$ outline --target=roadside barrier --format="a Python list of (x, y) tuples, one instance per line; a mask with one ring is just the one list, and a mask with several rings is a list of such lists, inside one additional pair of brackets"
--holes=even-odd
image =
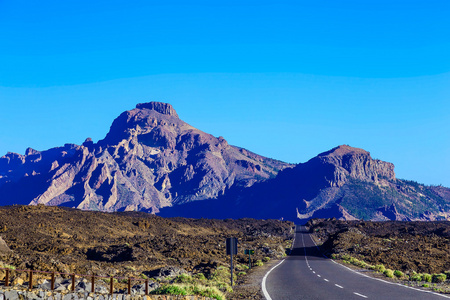
[(50, 290), (53, 291), (55, 290), (55, 281), (57, 275), (65, 275), (71, 278), (71, 286), (70, 290), (75, 292), (75, 286), (76, 278), (84, 279), (89, 278), (91, 282), (91, 292), (94, 293), (95, 291), (95, 283), (96, 279), (104, 279), (109, 280), (109, 294), (113, 295), (114, 291), (114, 280), (127, 280), (127, 292), (130, 296), (131, 292), (132, 282), (137, 282), (141, 283), (144, 282), (145, 288), (145, 295), (149, 295), (149, 280), (147, 279), (127, 277), (121, 277), (90, 275), (85, 275), (72, 273), (50, 272), (46, 271), (28, 270), (22, 270), (7, 268), (0, 268), (0, 270), (4, 270), (6, 273), (4, 280), (4, 284), (6, 287), (10, 287), (13, 272), (18, 273), (22, 272), (28, 274), (28, 289), (31, 290), (33, 289), (33, 278), (34, 274), (48, 274), (50, 278)]

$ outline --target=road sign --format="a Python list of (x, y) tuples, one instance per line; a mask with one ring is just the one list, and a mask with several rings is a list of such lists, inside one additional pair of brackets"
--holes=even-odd
[(253, 250), (252, 250), (246, 249), (244, 252), (244, 254), (252, 255), (256, 252)]
[(238, 253), (237, 250), (237, 242), (238, 244), (237, 238), (231, 237), (226, 239), (226, 254), (229, 255), (235, 255)]

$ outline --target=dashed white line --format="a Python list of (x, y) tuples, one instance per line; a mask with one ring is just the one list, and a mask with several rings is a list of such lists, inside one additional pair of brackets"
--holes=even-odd
[(313, 271), (312, 270), (313, 274), (317, 273), (314, 271)]
[(319, 277), (321, 277), (321, 275), (316, 275)]
[(329, 282), (329, 280), (328, 279), (324, 279), (324, 281)]
[(355, 295), (365, 298), (369, 298), (367, 296), (354, 292)]
[(338, 287), (342, 289), (343, 289), (343, 287), (337, 284), (334, 285)]

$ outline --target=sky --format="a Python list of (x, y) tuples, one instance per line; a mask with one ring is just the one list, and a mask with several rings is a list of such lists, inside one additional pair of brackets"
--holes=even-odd
[(450, 1), (351, 0), (335, 1), (244, 1), (195, 1), (102, 1), (68, 0), (62, 1), (0, 0), (0, 156), (10, 152), (24, 153), (29, 146), (40, 151), (70, 143), (81, 144), (88, 136), (97, 141), (105, 137), (113, 120), (123, 111), (133, 109), (138, 102), (160, 101), (172, 104), (182, 120), (203, 131), (225, 138), (228, 142), (265, 156), (293, 163), (305, 162), (320, 153), (342, 144), (365, 149), (375, 158), (394, 163), (397, 177), (427, 184), (450, 186)]

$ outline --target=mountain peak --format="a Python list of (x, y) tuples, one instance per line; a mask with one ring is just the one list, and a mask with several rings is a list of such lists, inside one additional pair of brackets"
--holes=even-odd
[(328, 151), (322, 153), (317, 156), (333, 156), (335, 157), (348, 155), (355, 154), (362, 154), (371, 156), (369, 152), (363, 149), (359, 148), (355, 148), (348, 145), (340, 145)]
[(146, 109), (153, 110), (162, 114), (169, 115), (173, 116), (178, 118), (178, 115), (175, 110), (172, 106), (171, 104), (160, 102), (149, 102), (147, 103), (140, 103), (136, 105), (137, 110), (138, 109)]

